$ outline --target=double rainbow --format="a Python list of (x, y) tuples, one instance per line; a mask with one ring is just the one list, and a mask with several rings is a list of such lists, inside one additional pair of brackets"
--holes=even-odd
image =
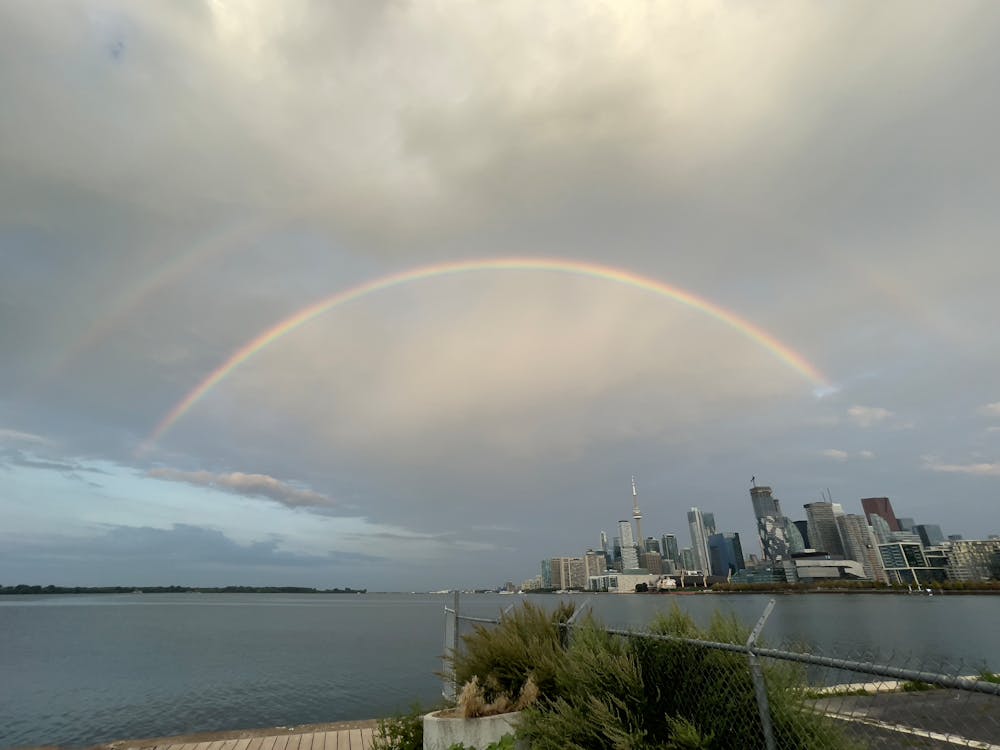
[(470, 273), (509, 271), (528, 271), (553, 272), (605, 280), (666, 297), (718, 320), (768, 350), (778, 359), (812, 383), (817, 392), (829, 391), (830, 386), (826, 377), (800, 354), (768, 332), (728, 310), (686, 290), (626, 270), (589, 262), (549, 258), (506, 258), (460, 261), (423, 266), (374, 279), (318, 300), (263, 331), (240, 347), (172, 407), (137, 450), (137, 455), (145, 454), (200, 400), (236, 368), (278, 339), (311, 320), (335, 308), (374, 293), (432, 278)]

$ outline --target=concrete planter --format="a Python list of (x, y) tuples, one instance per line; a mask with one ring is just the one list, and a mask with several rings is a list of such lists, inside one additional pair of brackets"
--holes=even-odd
[(467, 747), (481, 749), (500, 740), (506, 734), (513, 734), (520, 712), (513, 712), (491, 716), (471, 718), (448, 716), (450, 710), (429, 713), (423, 717), (423, 750), (448, 750), (453, 744), (462, 743)]

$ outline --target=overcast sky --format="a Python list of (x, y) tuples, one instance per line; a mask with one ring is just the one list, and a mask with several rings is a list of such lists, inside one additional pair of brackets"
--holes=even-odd
[[(636, 474), (646, 534), (675, 533), (687, 546), (686, 510), (714, 511), (719, 530), (740, 532), (747, 552), (758, 551), (748, 490), (751, 477), (771, 486), (792, 519), (826, 489), (852, 513), (866, 496), (890, 496), (897, 513), (976, 539), (1000, 531), (1000, 147), (1000, 6), (993, 2), (689, 3), (126, 2), (85, 0), (59, 3), (0, 2), (0, 584), (277, 584), (403, 590), (489, 585), (533, 576), (542, 557), (581, 554), (631, 511), (630, 476)], [(246, 353), (184, 409), (184, 399), (246, 344), (308, 306), (369, 281), (414, 270), (407, 280), (336, 304)], [(489, 267), (476, 261), (552, 258), (551, 266)], [(460, 274), (418, 270), (466, 262)]]

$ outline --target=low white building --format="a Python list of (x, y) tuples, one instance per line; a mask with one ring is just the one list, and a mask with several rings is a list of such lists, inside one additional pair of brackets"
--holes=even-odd
[(637, 584), (645, 584), (651, 589), (656, 589), (661, 576), (649, 573), (615, 572), (611, 571), (603, 574), (589, 577), (588, 582), (588, 589), (594, 591), (616, 593), (635, 593)]

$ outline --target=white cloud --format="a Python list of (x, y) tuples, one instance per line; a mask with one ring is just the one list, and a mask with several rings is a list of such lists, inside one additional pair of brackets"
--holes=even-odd
[(838, 461), (844, 461), (848, 460), (849, 456), (848, 452), (842, 450), (829, 448), (821, 451), (821, 455), (827, 458)]
[(979, 413), (988, 416), (1000, 417), (1000, 401), (984, 404), (978, 409)]
[(933, 457), (924, 457), (924, 468), (931, 471), (942, 473), (971, 475), (974, 476), (1000, 476), (1000, 462), (983, 462), (967, 464), (952, 464), (942, 463)]
[(868, 406), (854, 405), (849, 408), (847, 412), (849, 418), (858, 425), (863, 428), (867, 428), (884, 422), (893, 416), (893, 412), (882, 407), (872, 407)]
[(872, 451), (868, 450), (863, 450), (858, 453), (860, 458), (867, 460), (871, 460), (875, 458), (876, 454)]
[(0, 442), (17, 443), (28, 443), (44, 445), (51, 445), (51, 441), (39, 435), (12, 429), (0, 428)]
[(335, 507), (337, 503), (329, 497), (315, 491), (304, 489), (263, 474), (247, 474), (239, 472), (227, 473), (214, 473), (206, 471), (191, 472), (167, 468), (156, 468), (149, 471), (149, 475), (158, 479), (188, 483), (193, 485), (214, 488), (237, 494), (255, 497), (265, 497), (292, 508), (306, 507), (327, 508)]

